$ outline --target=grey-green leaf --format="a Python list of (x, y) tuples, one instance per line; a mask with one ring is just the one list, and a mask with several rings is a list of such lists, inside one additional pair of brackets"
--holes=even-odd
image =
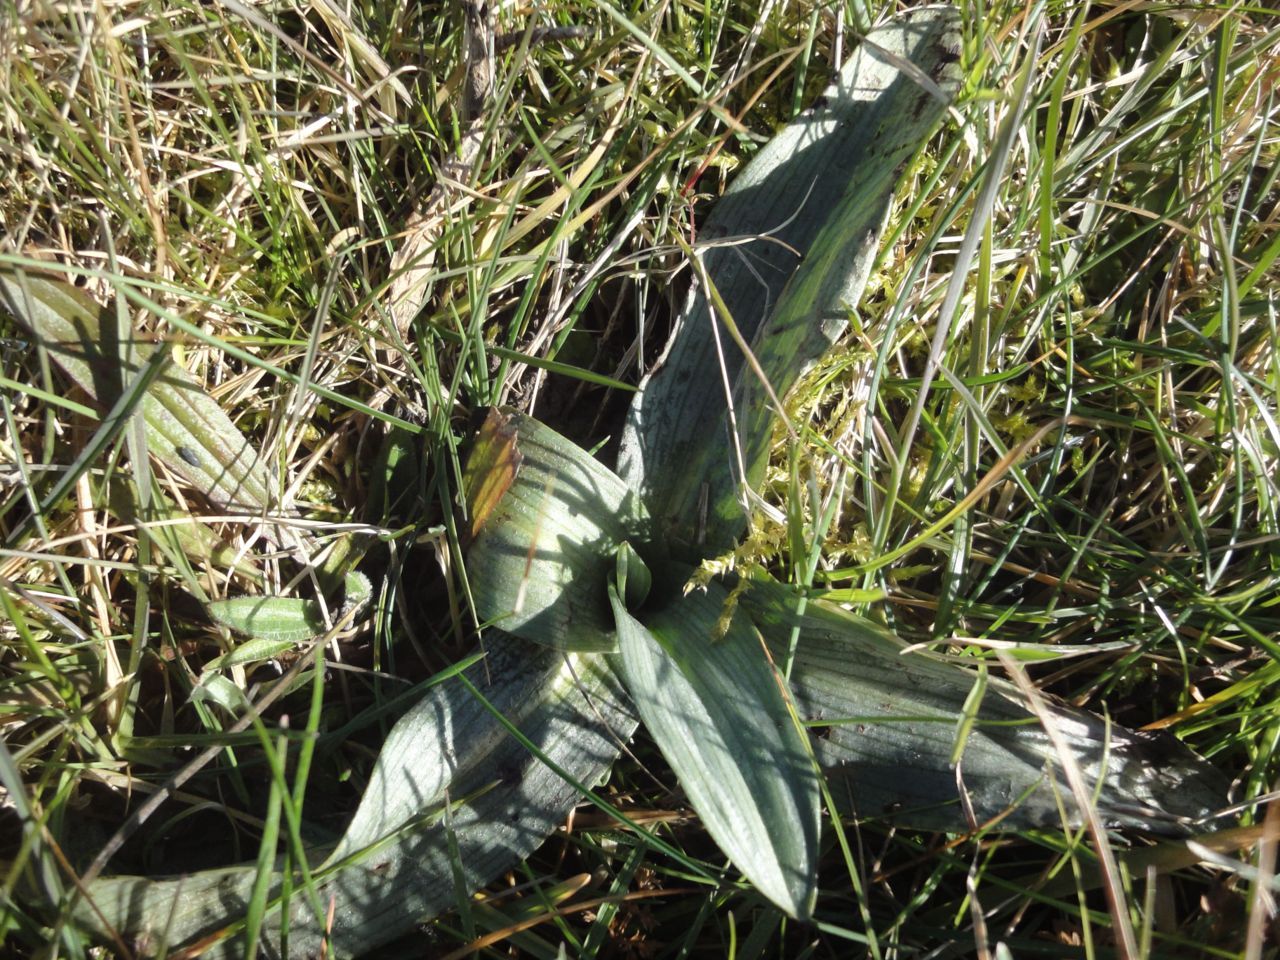
[(614, 658), (643, 721), (672, 768), (712, 839), (761, 893), (790, 916), (808, 918), (815, 898), (819, 825), (818, 780), (812, 758), (783, 697), (779, 678), (766, 658), (758, 636), (743, 616), (732, 620), (723, 638), (715, 639), (728, 594), (714, 583), (705, 591), (680, 598), (647, 615), (645, 625), (633, 618), (611, 587), (611, 598), (618, 627), (620, 653)]
[[(526, 725), (531, 715), (543, 709), (546, 701), (563, 695), (565, 686), (573, 683), (572, 671), (564, 669), (563, 657), (535, 655), (528, 646), (497, 633), (485, 670), (504, 679), (502, 685), (490, 685), (487, 693), (488, 705), (459, 692), (457, 679), (450, 678), (432, 689), (396, 723), (383, 745), (355, 815), (327, 863), (334, 864), (380, 842), (443, 801), (447, 790), (463, 773), (494, 755), (509, 735), (490, 707), (518, 728)], [(512, 662), (513, 653), (520, 649), (532, 662), (527, 670)]]
[[(958, 783), (962, 783), (978, 825), (1002, 816), (1003, 828), (1060, 827), (1059, 801), (1065, 805), (1074, 826), (1081, 818), (1061, 771), (1061, 761), (1044, 730), (1013, 685), (990, 678), (974, 719), (965, 717), (966, 700), (979, 678), (962, 668), (917, 653), (903, 654), (904, 644), (883, 629), (828, 603), (811, 599), (800, 614), (798, 597), (780, 585), (754, 582), (741, 598), (742, 611), (755, 622), (776, 657), (784, 657), (795, 627), (800, 633), (791, 677), (796, 704), (805, 720), (823, 732), (813, 743), (835, 801), (859, 816), (890, 815), (896, 824), (924, 829), (959, 830), (970, 828), (961, 804)], [(1173, 833), (1226, 804), (1227, 785), (1217, 771), (1172, 737), (1132, 731), (1081, 710), (1055, 704), (1050, 711), (1091, 785), (1101, 781), (1095, 804), (1106, 824)], [(960, 735), (960, 778), (951, 762)]]
[[(600, 658), (564, 654), (495, 632), (490, 635), (486, 660), (468, 665), (464, 676), (447, 676), (393, 728), (366, 795), (339, 848), (328, 856), (318, 851), (312, 873), (321, 902), (334, 906), (333, 922), (316, 916), (295, 882), (289, 917), (289, 958), (362, 955), (443, 911), (454, 909), (474, 891), (531, 854), (580, 801), (581, 786), (593, 786), (612, 764), (637, 723), (616, 679)], [(125, 875), (98, 879), (88, 889), (97, 909), (79, 901), (76, 922), (105, 936), (104, 921), (140, 947), (139, 956), (200, 943), (202, 957), (230, 959), (244, 954), (239, 934), (257, 870), (251, 863), (165, 881)], [(280, 957), (280, 875), (273, 877), (260, 957)], [(514, 722), (539, 754), (534, 755), (476, 698), (474, 688)], [(446, 791), (450, 807), (447, 819), (442, 813)]]
[(636, 610), (646, 601), (652, 586), (652, 573), (637, 551), (627, 542), (623, 542), (618, 549), (616, 558), (615, 581), (618, 586), (618, 592), (628, 610)]
[[(273, 502), (269, 473), (256, 451), (219, 405), (185, 370), (170, 362), (153, 382), (141, 402), (149, 452), (221, 508), (263, 514)], [(103, 408), (110, 408), (130, 381), (151, 362), (158, 345), (137, 335), (129, 343), (119, 343), (116, 321), (102, 322), (103, 309), (74, 286), (37, 273), (23, 272), (0, 267), (0, 300), (37, 338), (64, 372)]]
[(466, 555), (469, 584), (479, 617), (521, 637), (560, 649), (583, 651), (610, 651), (616, 648), (613, 620), (608, 607), (607, 586), (615, 568), (617, 551), (622, 542), (649, 543), (649, 521), (634, 492), (575, 444), (530, 417), (511, 411), (492, 411), (469, 457), (464, 476), (473, 538)]
[[(903, 167), (938, 123), (959, 84), (959, 14), (950, 7), (923, 7), (905, 13), (871, 32), (818, 102), (760, 150), (720, 200), (700, 233), (702, 267), (775, 392), (781, 397), (844, 331), (848, 311), (856, 307), (878, 248), (888, 208)], [(762, 385), (731, 339), (704, 283), (693, 287), (663, 357), (634, 400), (622, 436), (618, 472), (643, 498), (675, 549), (682, 547), (691, 561), (733, 546), (747, 522), (739, 500), (743, 482), (754, 489), (761, 480), (776, 414)], [(732, 386), (736, 433), (731, 432), (726, 384)]]

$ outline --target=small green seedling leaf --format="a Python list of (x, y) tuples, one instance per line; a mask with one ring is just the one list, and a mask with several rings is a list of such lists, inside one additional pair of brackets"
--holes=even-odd
[(237, 715), (249, 704), (244, 693), (235, 683), (219, 673), (210, 673), (203, 676), (200, 683), (193, 687), (188, 699), (193, 702), (206, 702), (215, 704), (233, 715)]
[(645, 724), (676, 775), (712, 839), (762, 894), (791, 917), (808, 918), (816, 892), (819, 822), (818, 781), (812, 757), (781, 693), (781, 679), (765, 656), (759, 638), (744, 617), (734, 618), (723, 640), (712, 641), (719, 613), (728, 595), (714, 582), (707, 590), (682, 597), (656, 611), (645, 625), (632, 617), (611, 585), (610, 596), (618, 627), (620, 654), (613, 658)]
[[(295, 598), (262, 596), (258, 597), (242, 597), (212, 601), (206, 605), (210, 616), (218, 623), (239, 634), (265, 641), (289, 645), (322, 634), (327, 630), (320, 602)], [(346, 615), (351, 610), (361, 608), (368, 602), (372, 591), (370, 581), (363, 574), (352, 572), (346, 576), (346, 599), (340, 608), (330, 608), (331, 615), (336, 619)]]
[(224, 669), (267, 661), (294, 648), (294, 642), (289, 640), (252, 639), (236, 646), (231, 652), (215, 658), (204, 665), (203, 671)]
[(353, 608), (357, 610), (362, 609), (370, 600), (372, 596), (372, 584), (368, 577), (357, 571), (352, 571), (345, 576), (344, 583), (344, 601), (342, 609), (343, 616)]
[(242, 597), (211, 601), (207, 606), (210, 616), (218, 623), (238, 634), (263, 640), (291, 644), (324, 633), (324, 621), (317, 602), (295, 598), (262, 596), (264, 597)]

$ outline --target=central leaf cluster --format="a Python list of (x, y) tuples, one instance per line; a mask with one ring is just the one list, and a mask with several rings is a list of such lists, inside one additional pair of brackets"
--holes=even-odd
[[(720, 624), (729, 596), (718, 583), (686, 596), (680, 588), (690, 570), (669, 562), (644, 510), (623, 482), (578, 447), (535, 420), (515, 412), (493, 410), (482, 427), (464, 476), (473, 537), (466, 556), (477, 613), (482, 619), (520, 637), (581, 654), (604, 653), (623, 680), (640, 715), (713, 839), (761, 893), (793, 917), (809, 917), (815, 895), (819, 829), (819, 775), (808, 741), (758, 632), (744, 614)], [(648, 534), (644, 551), (666, 563), (658, 582), (629, 537)]]

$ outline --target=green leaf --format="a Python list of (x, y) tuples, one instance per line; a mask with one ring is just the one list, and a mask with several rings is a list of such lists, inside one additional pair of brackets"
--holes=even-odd
[(271, 642), (293, 643), (324, 633), (324, 621), (318, 604), (314, 601), (294, 598), (263, 596), (259, 597), (241, 597), (211, 601), (207, 605), (208, 614), (218, 623), (239, 634)]
[(473, 539), (466, 555), (468, 580), (479, 618), (521, 637), (563, 650), (610, 651), (617, 647), (606, 594), (619, 547), (624, 541), (643, 543), (650, 541), (648, 520), (635, 495), (620, 480), (576, 445), (537, 421), (514, 411), (492, 411), (470, 454), (464, 476)]
[(814, 764), (780, 690), (781, 679), (766, 658), (760, 640), (745, 618), (733, 619), (723, 639), (713, 640), (727, 593), (714, 583), (705, 591), (679, 598), (649, 615), (646, 626), (631, 616), (612, 587), (610, 595), (618, 627), (620, 654), (614, 658), (644, 723), (671, 766), (707, 830), (725, 854), (764, 896), (792, 917), (808, 918), (815, 898), (819, 826), (818, 782)]
[(102, 322), (104, 309), (70, 284), (37, 274), (0, 267), (0, 301), (33, 333), (63, 371), (104, 409), (113, 407), (128, 384), (155, 361), (165, 365), (140, 402), (149, 452), (215, 504), (229, 510), (256, 513), (268, 511), (272, 502), (270, 478), (263, 461), (216, 401), (183, 370), (164, 357), (155, 357), (157, 345), (137, 335), (122, 343), (114, 317)]
[[(730, 548), (743, 531), (742, 484), (754, 490), (761, 479), (777, 413), (757, 372), (748, 368), (733, 334), (749, 345), (774, 393), (780, 398), (844, 331), (849, 310), (855, 309), (878, 248), (889, 205), (905, 164), (937, 125), (959, 84), (959, 14), (953, 9), (933, 6), (911, 11), (872, 31), (819, 100), (759, 151), (726, 192), (699, 233), (703, 279), (691, 291), (664, 356), (633, 401), (621, 441), (618, 474), (640, 493), (674, 549), (683, 548), (691, 561)], [(732, 387), (734, 417), (730, 416), (726, 390)]]
[(202, 678), (200, 683), (193, 687), (189, 695), (189, 702), (211, 702), (221, 707), (233, 716), (240, 714), (249, 704), (243, 690), (226, 677), (218, 673), (207, 673)]
[[(356, 815), (336, 851), (316, 853), (312, 875), (320, 901), (335, 907), (332, 927), (297, 894), (290, 901), (288, 957), (361, 955), (448, 909), (531, 854), (581, 800), (581, 787), (595, 784), (610, 767), (637, 724), (615, 677), (599, 657), (562, 654), (495, 631), (486, 640), (487, 655), (450, 668), (393, 728)], [(139, 943), (164, 944), (170, 951), (199, 942), (203, 958), (232, 958), (243, 954), (242, 928), (258, 870), (249, 863), (165, 880), (128, 876), (102, 877), (90, 886), (93, 908), (82, 899), (75, 904), (75, 922), (104, 936), (107, 924)], [(281, 876), (277, 870), (271, 880), (262, 946), (275, 956), (279, 948)], [(517, 725), (529, 746), (513, 737), (479, 696)], [(442, 815), (446, 793), (450, 807), (448, 821)]]
[(163, 490), (152, 490), (144, 517), (138, 517), (138, 507), (131, 492), (122, 485), (111, 485), (109, 492), (109, 507), (116, 515), (123, 518), (137, 517), (141, 529), (175, 566), (185, 565), (194, 568), (204, 563), (260, 584), (263, 575), (249, 559), (217, 533), (210, 525), (195, 518), (186, 510), (180, 510)]
[(637, 610), (647, 598), (652, 586), (652, 575), (642, 558), (628, 542), (623, 542), (618, 549), (616, 558), (615, 581), (618, 587), (618, 593), (628, 610)]
[[(890, 814), (896, 824), (923, 829), (958, 830), (969, 828), (956, 783), (962, 782), (978, 825), (1002, 815), (1004, 828), (1060, 827), (1059, 802), (1065, 804), (1074, 825), (1081, 821), (1052, 742), (1012, 684), (989, 677), (981, 703), (969, 697), (981, 681), (977, 674), (919, 653), (904, 653), (905, 645), (886, 630), (823, 601), (801, 599), (781, 585), (753, 580), (741, 596), (741, 608), (759, 628), (775, 657), (784, 657), (795, 628), (800, 632), (791, 678), (795, 701), (802, 718), (816, 731), (815, 750), (835, 800), (860, 817)], [(1172, 737), (1134, 732), (1089, 713), (1061, 705), (1052, 705), (1052, 714), (1091, 785), (1101, 780), (1095, 803), (1106, 824), (1173, 833), (1226, 804), (1227, 786), (1215, 769)], [(960, 780), (951, 759), (959, 749)]]
[[(323, 634), (326, 630), (323, 612), (318, 601), (293, 598), (263, 596), (259, 597), (242, 597), (212, 601), (207, 604), (208, 613), (217, 622), (239, 634), (274, 643), (290, 644)], [(329, 607), (330, 615), (335, 621), (353, 609), (364, 607), (371, 595), (371, 583), (363, 574), (352, 572), (347, 575), (345, 582), (346, 597), (341, 607)]]
[(206, 672), (266, 661), (292, 649), (296, 643), (292, 640), (268, 639), (254, 639), (237, 645), (233, 650), (206, 663), (202, 669)]
[(400, 428), (391, 428), (385, 434), (374, 464), (369, 474), (369, 493), (362, 512), (365, 519), (372, 523), (383, 525), (393, 525), (393, 519), (406, 517), (415, 503), (418, 479), (421, 468), (422, 444), (418, 437)]
[[(500, 638), (477, 674), (487, 671), (502, 678), (502, 684), (487, 684), (487, 705), (456, 690), (456, 681), (437, 684), (395, 724), (382, 747), (356, 813), (335, 850), (328, 857), (325, 864), (335, 864), (386, 839), (414, 819), (436, 809), (460, 774), (490, 759), (509, 734), (494, 714), (494, 709), (519, 728), (526, 725), (531, 715), (543, 708), (544, 701), (564, 692), (559, 688), (572, 680), (560, 657), (533, 657), (527, 645)], [(522, 650), (536, 665), (531, 669), (520, 669), (511, 659), (514, 650)]]

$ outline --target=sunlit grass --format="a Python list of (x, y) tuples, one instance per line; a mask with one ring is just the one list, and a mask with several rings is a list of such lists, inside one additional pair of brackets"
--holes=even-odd
[[(0, 317), (0, 564), (5, 865), (4, 935), (22, 950), (86, 951), (75, 930), (27, 907), (31, 882), (61, 903), (131, 808), (206, 747), (211, 758), (128, 842), (111, 870), (176, 872), (256, 857), (264, 867), (337, 836), (359, 795), (400, 695), (468, 650), (473, 633), (451, 524), (469, 415), (492, 403), (516, 404), (591, 447), (616, 435), (630, 386), (657, 359), (689, 274), (679, 249), (737, 166), (814, 95), (882, 5), (740, 4), (555, 7), (499, 14), (499, 30), (584, 25), (585, 36), (504, 48), (474, 157), (443, 218), (423, 232), (421, 304), (398, 309), (388, 297), (413, 218), (466, 135), (461, 17), (451, 6), (135, 3), (102, 5), (23, 3), (0, 10), (0, 139), (9, 175), (0, 203), (4, 263), (57, 265), (125, 322), (167, 342), (272, 465), (281, 512), (307, 520), (273, 547), (255, 517), (218, 514), (152, 461), (132, 457), (128, 429), (98, 434), (103, 448), (66, 475), (102, 422), (7, 316)], [(1280, 731), (1278, 585), (1277, 159), (1274, 20), (1233, 9), (995, 5), (965, 23), (967, 86), (949, 124), (906, 172), (881, 258), (843, 348), (810, 373), (789, 403), (803, 443), (779, 442), (768, 491), (790, 528), (763, 511), (742, 557), (793, 581), (839, 594), (910, 639), (976, 658), (990, 639), (1092, 654), (1029, 664), (1041, 688), (1134, 727), (1170, 728), (1235, 779), (1240, 803), (1275, 789)], [(846, 825), (855, 860), (829, 852), (816, 928), (798, 928), (727, 883), (714, 888), (591, 810), (485, 901), (418, 934), (413, 949), (440, 952), (540, 916), (510, 939), (528, 957), (613, 949), (706, 955), (894, 954), (940, 947), (1103, 953), (1115, 940), (1087, 838), (1066, 833), (958, 838), (897, 831), (879, 819)], [(1171, 884), (1133, 868), (1118, 880), (1143, 953), (1260, 951), (1268, 903), (1246, 868), (1257, 849), (1240, 841), (1209, 868), (1180, 861)], [(319, 672), (306, 646), (268, 659), (210, 667), (238, 642), (206, 617), (203, 601), (248, 592), (314, 591), (357, 566), (379, 581), (369, 613), (331, 644)], [(643, 744), (610, 781), (611, 801), (694, 858), (722, 870), (724, 861), (660, 783), (661, 761)], [(283, 673), (298, 686), (258, 723), (240, 717)], [(620, 897), (582, 912), (554, 884), (586, 874), (577, 898)], [(1205, 831), (1262, 820), (1250, 805)]]

